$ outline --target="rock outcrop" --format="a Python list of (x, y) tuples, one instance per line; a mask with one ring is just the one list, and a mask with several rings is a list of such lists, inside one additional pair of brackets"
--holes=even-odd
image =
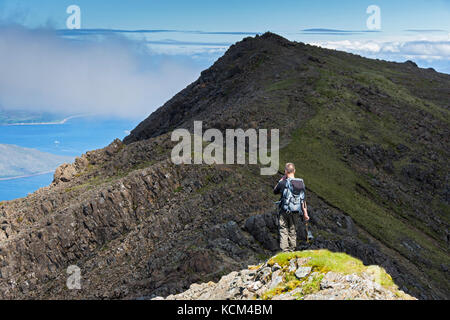
[[(192, 284), (189, 289), (179, 294), (167, 296), (166, 300), (252, 300), (256, 299), (275, 300), (414, 300), (414, 298), (400, 290), (392, 281), (391, 277), (381, 268), (377, 266), (363, 266), (361, 262), (346, 255), (333, 253), (325, 250), (311, 251), (278, 254), (259, 266), (251, 266), (247, 269), (236, 271), (222, 277), (217, 283), (211, 282), (200, 284)], [(155, 300), (165, 299), (162, 297), (154, 297)], [(334, 264), (340, 263), (339, 268)], [(338, 268), (338, 272), (332, 271)]]

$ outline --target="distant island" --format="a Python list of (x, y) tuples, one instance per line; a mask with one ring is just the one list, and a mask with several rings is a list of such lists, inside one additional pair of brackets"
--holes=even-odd
[(0, 108), (0, 125), (36, 125), (59, 124), (63, 124), (71, 119), (80, 116), (75, 116), (59, 115), (43, 112), (20, 111), (16, 110), (5, 110)]
[(4, 124), (4, 125), (11, 126), (21, 126), (40, 125), (60, 125), (64, 124), (71, 119), (75, 118), (82, 117), (82, 115), (78, 115), (76, 116), (72, 116), (65, 118), (61, 120), (50, 121), (42, 122), (17, 122)]
[(70, 162), (74, 159), (72, 157), (55, 155), (39, 151), (34, 149), (24, 148), (13, 145), (0, 144), (0, 181), (22, 178), (36, 175), (49, 173), (56, 169), (60, 165), (66, 162)]

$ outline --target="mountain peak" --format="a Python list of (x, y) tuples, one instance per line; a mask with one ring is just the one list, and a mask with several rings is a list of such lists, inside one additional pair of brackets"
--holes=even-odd
[[(167, 102), (136, 127), (124, 140), (125, 144), (147, 139), (165, 133), (179, 127), (189, 127), (193, 119), (207, 121), (211, 125), (215, 123), (222, 128), (228, 122), (233, 128), (237, 123), (232, 118), (237, 118), (231, 114), (235, 108), (241, 109), (249, 106), (245, 104), (239, 106), (230, 101), (246, 96), (249, 90), (253, 90), (255, 98), (259, 95), (263, 95), (264, 87), (274, 82), (282, 80), (290, 72), (301, 69), (308, 64), (319, 61), (318, 57), (313, 59), (304, 49), (304, 44), (292, 42), (269, 31), (260, 36), (248, 37), (230, 47), (225, 54), (221, 57), (209, 68), (203, 71), (199, 79), (191, 84)], [(210, 121), (212, 116), (216, 117), (214, 121)], [(211, 112), (214, 107), (216, 112)]]
[(269, 31), (267, 32), (258, 37), (257, 35), (255, 38), (256, 40), (260, 39), (264, 40), (268, 40), (282, 44), (290, 44), (294, 43), (285, 38), (277, 34), (276, 34)]

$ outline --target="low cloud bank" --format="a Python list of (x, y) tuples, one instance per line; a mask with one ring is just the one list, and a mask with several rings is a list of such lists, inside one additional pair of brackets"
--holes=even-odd
[(450, 60), (450, 41), (414, 41), (400, 42), (402, 41), (392, 42), (364, 41), (358, 41), (345, 40), (341, 41), (333, 41), (317, 42), (313, 44), (332, 49), (340, 50), (364, 52), (370, 54), (396, 54), (406, 56), (416, 56), (433, 60)]
[(0, 26), (0, 107), (11, 110), (26, 110), (70, 114), (92, 114), (136, 118), (141, 118), (149, 114), (198, 77), (201, 67), (187, 57), (167, 56), (151, 52), (144, 42), (130, 40), (115, 34), (103, 36), (97, 39), (82, 40), (75, 38), (69, 39), (60, 37), (55, 30), (45, 29), (29, 29), (19, 26)]
[(424, 67), (434, 66), (440, 72), (450, 73), (450, 40), (426, 40), (404, 41), (379, 41), (369, 40), (365, 41), (357, 40), (344, 40), (340, 41), (320, 41), (311, 43), (311, 44), (331, 49), (340, 50), (359, 54), (363, 56), (394, 61), (401, 61), (412, 60)]

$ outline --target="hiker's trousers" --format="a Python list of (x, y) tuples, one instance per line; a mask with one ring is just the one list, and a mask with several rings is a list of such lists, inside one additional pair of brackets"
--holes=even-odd
[(296, 247), (296, 228), (297, 220), (299, 213), (285, 212), (282, 209), (279, 214), (279, 229), (280, 247), (282, 251), (295, 251)]

